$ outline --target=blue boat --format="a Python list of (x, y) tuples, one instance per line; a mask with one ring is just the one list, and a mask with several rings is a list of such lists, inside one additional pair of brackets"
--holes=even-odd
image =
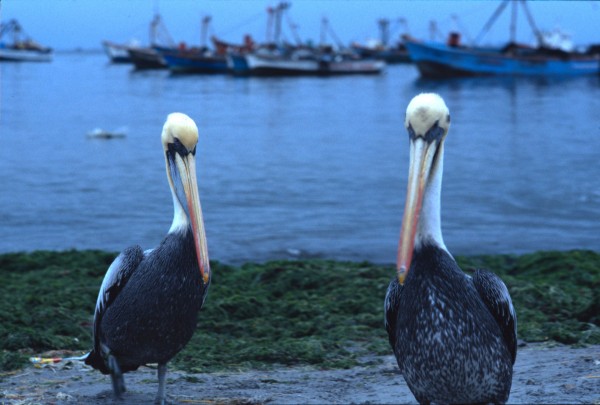
[(248, 53), (230, 52), (226, 55), (228, 67), (231, 73), (235, 75), (241, 76), (250, 75), (250, 69), (247, 62), (245, 54)]
[(600, 54), (594, 54), (575, 52), (567, 52), (554, 49), (536, 48), (515, 48), (499, 49), (453, 46), (432, 42), (421, 42), (408, 39), (405, 43), (411, 58), (418, 68), (422, 77), (437, 77), (441, 78), (463, 76), (494, 75), (537, 76), (574, 76), (600, 74)]
[(228, 73), (227, 61), (224, 55), (219, 55), (206, 50), (205, 48), (197, 49), (158, 49), (166, 63), (169, 70), (173, 73), (181, 74), (188, 73), (200, 73), (204, 74), (217, 73)]

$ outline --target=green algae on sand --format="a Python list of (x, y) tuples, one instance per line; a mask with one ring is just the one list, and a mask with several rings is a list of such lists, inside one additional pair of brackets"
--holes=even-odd
[[(383, 323), (383, 300), (389, 280), (394, 276), (394, 266), (326, 260), (280, 261), (257, 264), (251, 263), (235, 267), (213, 262), (213, 278), (209, 295), (199, 317), (198, 330), (188, 345), (173, 361), (174, 367), (193, 372), (270, 367), (276, 364), (295, 365), (304, 364), (327, 368), (345, 368), (355, 365), (359, 357), (369, 354), (389, 354), (389, 349)], [(40, 251), (29, 253), (0, 254), (0, 370), (9, 370), (21, 367), (29, 356), (52, 350), (88, 351), (91, 347), (91, 328), (97, 293), (105, 272), (116, 254), (99, 251), (71, 251), (59, 252)], [(522, 255), (494, 255), (457, 257), (458, 264), (467, 272), (477, 268), (487, 268), (500, 275), (509, 288), (518, 314), (519, 338), (528, 341), (554, 341), (570, 344), (600, 344), (600, 253), (588, 251), (544, 252)]]

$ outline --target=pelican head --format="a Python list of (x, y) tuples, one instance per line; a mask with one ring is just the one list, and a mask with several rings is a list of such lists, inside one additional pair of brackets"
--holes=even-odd
[(193, 234), (195, 246), (195, 252), (202, 279), (206, 285), (210, 279), (210, 269), (205, 232), (196, 178), (195, 156), (198, 139), (198, 130), (194, 121), (187, 115), (180, 113), (171, 113), (167, 118), (162, 131), (162, 143), (165, 154), (167, 176), (172, 191), (174, 208), (174, 219), (169, 232), (185, 232), (190, 227)]
[(449, 111), (443, 100), (439, 95), (431, 93), (423, 93), (413, 98), (406, 109), (405, 125), (408, 131), (410, 146), (410, 160), (407, 193), (398, 252), (397, 269), (399, 282), (403, 284), (409, 270), (414, 249), (424, 242), (434, 243), (445, 249), (441, 235), (440, 216), (440, 202), (441, 182), (443, 167), (443, 143), (448, 131), (450, 123), (450, 116)]

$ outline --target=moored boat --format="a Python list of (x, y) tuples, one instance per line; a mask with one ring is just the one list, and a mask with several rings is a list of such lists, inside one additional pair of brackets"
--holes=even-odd
[[(14, 19), (5, 24), (0, 24), (0, 61), (23, 62), (50, 62), (53, 56), (53, 52), (51, 48), (40, 45), (28, 36), (17, 21)], [(5, 41), (2, 37), (12, 37), (9, 41)]]
[(227, 60), (225, 56), (216, 54), (204, 48), (176, 49), (164, 49), (159, 49), (159, 53), (165, 61), (169, 70), (173, 73), (179, 74), (194, 73), (210, 74), (211, 73), (224, 73), (228, 72)]
[(306, 75), (314, 75), (318, 74), (320, 67), (320, 62), (311, 51), (296, 51), (289, 53), (276, 50), (270, 51), (268, 50), (260, 51), (244, 55), (248, 69), (249, 75), (264, 76), (283, 76)]
[(102, 42), (103, 47), (109, 59), (113, 63), (132, 63), (136, 69), (159, 69), (166, 68), (166, 64), (159, 53), (156, 48), (162, 47), (167, 48), (174, 48), (175, 44), (162, 19), (161, 15), (157, 13), (150, 22), (149, 37), (150, 46), (142, 46), (136, 39), (127, 44), (120, 44), (106, 40)]
[(130, 63), (132, 62), (129, 54), (128, 49), (132, 48), (136, 46), (135, 44), (128, 45), (115, 43), (115, 42), (104, 40), (102, 42), (102, 46), (111, 63)]
[(354, 43), (351, 46), (352, 51), (364, 58), (382, 60), (389, 64), (410, 63), (411, 61), (407, 50), (404, 41), (408, 36), (408, 28), (406, 19), (401, 18), (396, 21), (404, 26), (404, 34), (400, 35), (399, 40), (392, 44), (390, 42), (390, 20), (386, 19), (382, 19), (378, 20), (378, 25), (380, 32), (380, 39), (376, 40), (369, 40), (366, 44)]
[(473, 47), (455, 47), (439, 43), (408, 40), (406, 42), (411, 58), (418, 68), (422, 76), (443, 78), (447, 77), (489, 75), (553, 76), (574, 76), (596, 74), (600, 73), (600, 55), (574, 52), (567, 52), (542, 48), (520, 49), (515, 49), (511, 51), (495, 51)]
[(136, 70), (159, 69), (163, 69), (167, 68), (167, 64), (162, 56), (157, 50), (153, 48), (137, 47), (131, 47), (127, 49), (127, 51), (130, 59), (134, 66)]
[[(243, 55), (237, 55), (237, 59), (244, 57), (249, 74), (257, 76), (324, 76), (358, 74), (380, 74), (387, 64), (383, 61), (359, 58), (355, 55), (330, 52), (321, 52), (309, 49), (299, 49), (286, 54), (256, 52)], [(237, 64), (238, 68), (244, 64), (239, 61), (235, 62), (235, 58), (230, 60), (230, 64)]]
[(364, 59), (342, 59), (340, 60), (335, 60), (329, 63), (324, 74), (335, 75), (358, 74), (379, 74), (386, 68), (386, 62), (382, 60)]
[[(504, 0), (493, 14), (473, 43), (477, 43), (507, 6), (512, 5), (511, 37), (507, 45), (494, 48), (471, 45), (466, 46), (460, 43), (460, 33), (451, 33), (446, 44), (408, 39), (405, 41), (410, 57), (419, 69), (421, 75), (425, 77), (441, 77), (496, 75), (529, 76), (576, 76), (596, 74), (600, 73), (600, 54), (592, 52), (581, 52), (574, 50), (574, 46), (561, 35), (550, 35), (539, 30), (536, 25), (525, 1), (514, 2)], [(523, 8), (531, 28), (537, 40), (537, 44), (533, 46), (522, 45), (516, 42), (516, 24), (517, 8), (520, 4)]]

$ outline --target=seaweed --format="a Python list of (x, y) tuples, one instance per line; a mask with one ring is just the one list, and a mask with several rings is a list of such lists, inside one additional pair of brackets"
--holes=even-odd
[[(195, 372), (269, 367), (273, 365), (310, 365), (323, 368), (345, 368), (355, 366), (365, 355), (390, 353), (383, 325), (383, 300), (388, 283), (394, 275), (394, 266), (317, 259), (297, 261), (280, 260), (263, 263), (248, 263), (238, 267), (212, 261), (213, 277), (210, 293), (199, 317), (198, 330), (187, 346), (172, 362), (175, 368)], [(88, 351), (91, 347), (91, 329), (97, 293), (105, 272), (117, 253), (72, 250), (61, 252), (42, 251), (0, 254), (0, 370), (12, 370), (22, 366), (28, 356), (52, 350)], [(468, 273), (477, 268), (487, 268), (497, 273), (507, 284), (517, 311), (519, 326), (519, 338), (528, 341), (553, 341), (576, 345), (600, 343), (600, 253), (576, 250), (567, 252), (541, 252), (523, 255), (504, 255), (458, 256), (457, 261)]]

